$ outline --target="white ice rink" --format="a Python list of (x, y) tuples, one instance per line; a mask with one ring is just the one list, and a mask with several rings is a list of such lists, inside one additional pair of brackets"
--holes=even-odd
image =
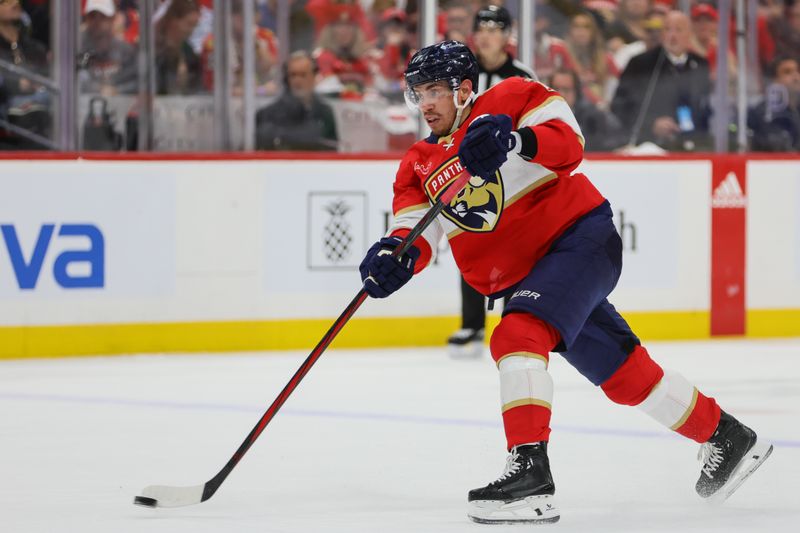
[(133, 497), (149, 484), (190, 485), (204, 483), (223, 466), (307, 354), (301, 352), (233, 355), (111, 357), (59, 360), (6, 361), (0, 363), (0, 531), (5, 533), (38, 532), (187, 532), (435, 532), (552, 530), (559, 531), (800, 532), (800, 340), (790, 341), (725, 341), (649, 344), (650, 352), (663, 365), (680, 371), (729, 411), (776, 444), (772, 457), (721, 507), (710, 507), (695, 495), (693, 486), (699, 473), (696, 444), (670, 434), (637, 410), (614, 405), (555, 354), (552, 359), (555, 393), (550, 455), (562, 517), (558, 524), (545, 526), (489, 526), (470, 523), (465, 514), (466, 491), (493, 480), (501, 473), (506, 455), (499, 413), (498, 379), (491, 359), (458, 363), (447, 358), (444, 349), (329, 351), (321, 359), (213, 498), (194, 507), (150, 510), (132, 505)]

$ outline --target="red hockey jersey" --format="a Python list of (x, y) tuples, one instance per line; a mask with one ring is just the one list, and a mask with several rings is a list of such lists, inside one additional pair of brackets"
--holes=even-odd
[(414, 144), (401, 161), (394, 183), (393, 223), (387, 234), (404, 236), (420, 219), (449, 183), (464, 172), (457, 155), (459, 145), (471, 120), (483, 114), (508, 114), (517, 128), (531, 127), (538, 138), (538, 153), (530, 162), (513, 153), (491, 179), (472, 177), (465, 189), (457, 195), (415, 243), (423, 252), (417, 266), (417, 272), (427, 265), (441, 238), (446, 234), (456, 262), (466, 281), (484, 295), (494, 295), (514, 285), (524, 278), (557, 238), (579, 218), (601, 204), (605, 199), (583, 174), (573, 172), (582, 160), (583, 140), (580, 128), (568, 105), (558, 93), (537, 81), (509, 77), (477, 98), (466, 121), (450, 136), (437, 138), (433, 136)]

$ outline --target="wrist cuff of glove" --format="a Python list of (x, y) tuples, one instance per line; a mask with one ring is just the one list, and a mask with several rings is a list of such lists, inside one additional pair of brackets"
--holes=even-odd
[(514, 150), (517, 153), (524, 159), (528, 161), (532, 160), (538, 154), (538, 140), (533, 130), (528, 127), (524, 127), (511, 133), (517, 136), (517, 145)]

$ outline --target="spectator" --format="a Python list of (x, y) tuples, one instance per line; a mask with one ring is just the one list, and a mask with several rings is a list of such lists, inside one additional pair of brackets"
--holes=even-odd
[(373, 84), (370, 62), (367, 54), (368, 47), (365, 36), (353, 16), (350, 10), (342, 10), (337, 18), (322, 29), (315, 55), (322, 78), (318, 90), (325, 93), (334, 94), (344, 98), (360, 99), (363, 95)]
[[(693, 6), (691, 12), (693, 33), (692, 50), (708, 61), (712, 80), (716, 79), (717, 58), (719, 43), (717, 32), (718, 18), (717, 10), (712, 5), (701, 3)], [(727, 50), (728, 60), (728, 70), (729, 80), (735, 80), (737, 67), (736, 56), (729, 46)]]
[(748, 124), (752, 132), (752, 149), (759, 151), (800, 151), (800, 70), (797, 58), (786, 56), (781, 56), (775, 60), (770, 73), (773, 83), (767, 88), (765, 101), (752, 110), (748, 117)]
[(87, 0), (84, 12), (84, 29), (80, 38), (80, 49), (78, 62), (80, 90), (85, 93), (93, 93), (109, 96), (117, 94), (131, 94), (136, 92), (138, 87), (138, 77), (136, 51), (132, 46), (116, 37), (114, 33), (114, 22), (117, 11), (113, 0)]
[(138, 45), (139, 37), (139, 28), (140, 22), (139, 15), (138, 0), (118, 0), (117, 15), (115, 18), (115, 31), (116, 37), (134, 46)]
[(708, 143), (709, 95), (711, 91), (708, 62), (690, 50), (691, 24), (688, 16), (679, 11), (672, 11), (665, 17), (664, 40), (662, 45), (632, 58), (621, 76), (619, 85), (610, 108), (631, 134), (631, 140), (634, 145), (642, 141), (651, 141), (667, 149), (694, 149), (698, 142)]
[(578, 73), (583, 88), (584, 96), (591, 102), (602, 107), (606, 106), (615, 89), (619, 73), (612, 57), (606, 50), (605, 42), (595, 19), (589, 12), (580, 12), (572, 17), (567, 35), (565, 40), (554, 45), (554, 53), (561, 58), (558, 63)]
[(290, 55), (284, 67), (284, 93), (276, 102), (258, 111), (256, 118), (256, 147), (261, 150), (336, 150), (338, 138), (332, 108), (315, 95), (315, 79), (317, 68), (313, 58), (307, 52), (297, 51)]
[(555, 72), (548, 81), (548, 86), (560, 93), (571, 108), (581, 128), (585, 143), (584, 152), (612, 151), (620, 147), (628, 140), (624, 138), (622, 127), (618, 119), (609, 112), (601, 110), (584, 97), (579, 76), (574, 70), (562, 69)]
[[(45, 137), (49, 135), (50, 125), (50, 103), (49, 94), (43, 87), (27, 78), (0, 68), (0, 93), (3, 101), (0, 101), (0, 116), (14, 125)], [(47, 52), (44, 45), (29, 36), (22, 26), (22, 8), (18, 0), (2, 0), (0, 4), (0, 59), (39, 75), (48, 75)], [(24, 149), (41, 148), (38, 144), (13, 134), (0, 127), (0, 146), (11, 149)]]
[(547, 79), (552, 75), (555, 70), (564, 66), (562, 63), (563, 58), (556, 56), (555, 52), (560, 46), (563, 47), (563, 41), (559, 38), (553, 35), (552, 29), (553, 21), (559, 16), (557, 11), (548, 3), (543, 0), (537, 0), (536, 11), (536, 17), (534, 23), (535, 30), (534, 35), (535, 40), (533, 44), (534, 56), (534, 64), (536, 68), (536, 75), (542, 79)]
[(410, 36), (406, 27), (406, 15), (403, 10), (396, 8), (388, 8), (382, 15), (380, 21), (380, 32), (377, 44), (376, 56), (380, 74), (376, 84), (382, 94), (391, 99), (399, 98), (398, 102), (402, 102), (403, 84), (405, 68), (411, 56), (415, 50), (410, 40)]
[(510, 14), (504, 7), (490, 5), (479, 10), (475, 17), (473, 27), (473, 36), (479, 70), (478, 86), (475, 92), (481, 94), (502, 80), (514, 76), (529, 78), (537, 78), (532, 70), (512, 57), (506, 50), (509, 42), (512, 26), (512, 20)]
[(786, 1), (782, 16), (771, 18), (768, 24), (770, 32), (774, 40), (775, 50), (779, 55), (800, 58), (800, 0), (796, 0), (792, 2)]
[[(314, 34), (317, 39), (321, 38), (322, 32), (328, 25), (342, 17), (342, 13), (346, 13), (350, 21), (359, 28), (365, 42), (370, 43), (374, 42), (376, 37), (375, 30), (369, 22), (368, 18), (361, 6), (358, 0), (309, 0), (304, 9), (314, 20)], [(407, 4), (412, 3), (408, 0)]]
[(637, 41), (641, 41), (645, 40), (647, 32), (645, 24), (652, 7), (652, 0), (620, 0), (618, 7), (616, 20), (609, 25), (606, 31), (606, 37), (608, 41), (608, 48), (613, 53), (623, 46)]
[(472, 15), (472, 11), (466, 2), (462, 0), (452, 0), (445, 5), (444, 12), (445, 27), (444, 29), (443, 40), (454, 40), (468, 44), (470, 43)]
[[(256, 23), (250, 30), (253, 32), (255, 49), (254, 54), (255, 61), (256, 93), (260, 95), (275, 95), (279, 90), (278, 43), (273, 31), (259, 27)], [(234, 97), (243, 95), (244, 82), (243, 78), (244, 68), (243, 44), (245, 32), (242, 3), (236, 2), (231, 5), (231, 21), (232, 35), (227, 47), (230, 57), (231, 68), (233, 72), (233, 82), (232, 93)], [(201, 59), (203, 67), (204, 86), (209, 91), (213, 90), (214, 79), (213, 58), (215, 42), (213, 34), (209, 34), (203, 43)]]
[(188, 40), (199, 21), (200, 8), (196, 0), (166, 0), (159, 8), (155, 16), (156, 68), (156, 90), (158, 95), (175, 94), (196, 94), (202, 91), (202, 68), (200, 58), (194, 51)]

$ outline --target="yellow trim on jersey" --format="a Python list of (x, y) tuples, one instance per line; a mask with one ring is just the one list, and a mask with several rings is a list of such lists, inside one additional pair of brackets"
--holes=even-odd
[(411, 212), (428, 209), (430, 207), (430, 203), (422, 203), (424, 204), (419, 204), (407, 207), (400, 210), (393, 214), (395, 218)]
[(674, 424), (670, 428), (671, 430), (676, 431), (685, 424), (687, 420), (695, 408), (697, 401), (699, 392), (696, 386), (693, 390), (692, 399), (687, 409), (681, 418)]
[(502, 406), (502, 412), (504, 413), (516, 407), (527, 405), (531, 405), (544, 407), (549, 410), (552, 410), (551, 404), (543, 400), (532, 398), (526, 398), (507, 403)]
[(516, 128), (519, 129), (522, 125), (529, 117), (542, 108), (548, 105), (553, 101), (558, 100), (564, 101), (566, 103), (565, 99), (559, 95), (553, 95), (548, 98), (542, 103), (536, 107), (530, 110), (521, 117), (517, 124)]
[(538, 359), (544, 362), (546, 366), (549, 364), (549, 360), (546, 356), (539, 354), (531, 352), (514, 352), (502, 356), (496, 361), (496, 365), (499, 369), (500, 362), (504, 360), (509, 357), (516, 356)]
[(511, 197), (506, 201), (505, 206), (507, 207), (511, 205), (527, 194), (536, 189), (557, 178), (557, 174), (551, 173), (541, 178), (523, 189)]

